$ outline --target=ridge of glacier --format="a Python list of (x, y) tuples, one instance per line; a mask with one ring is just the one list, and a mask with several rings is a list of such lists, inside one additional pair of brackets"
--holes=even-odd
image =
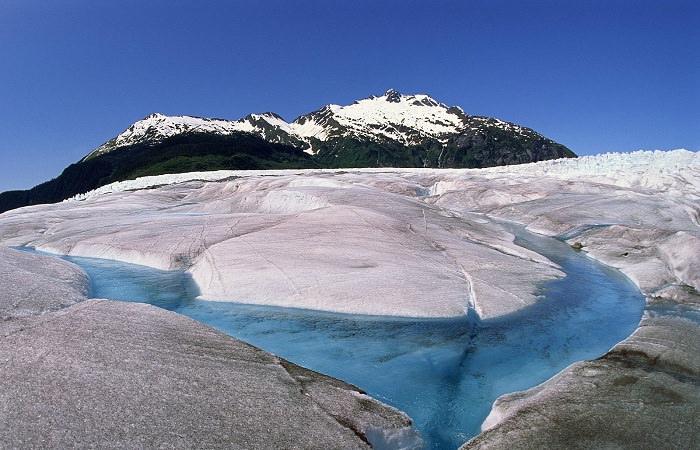
[[(684, 195), (690, 195), (700, 199), (700, 153), (682, 149), (668, 151), (652, 150), (643, 150), (627, 153), (615, 152), (572, 158), (565, 158), (518, 165), (503, 166), (480, 169), (439, 169), (440, 174), (450, 175), (473, 172), (493, 177), (507, 174), (532, 177), (549, 176), (561, 179), (597, 181), (601, 183), (624, 187), (636, 186), (676, 192), (682, 190)], [(348, 169), (302, 169), (298, 170), (226, 170), (169, 174), (143, 177), (112, 183), (88, 192), (74, 196), (66, 201), (82, 200), (106, 193), (143, 189), (192, 181), (217, 181), (232, 177), (266, 175), (274, 176), (296, 173), (303, 174), (340, 172)], [(377, 168), (373, 169), (356, 169), (365, 172), (430, 172), (434, 169), (412, 168)], [(450, 181), (444, 181), (432, 187), (432, 194), (438, 194), (450, 189)]]

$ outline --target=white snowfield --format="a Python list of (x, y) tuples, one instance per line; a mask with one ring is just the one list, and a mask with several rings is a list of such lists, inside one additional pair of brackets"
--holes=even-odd
[(0, 214), (0, 242), (7, 246), (24, 245), (55, 253), (108, 258), (166, 269), (185, 269), (191, 273), (204, 299), (285, 306), (351, 313), (427, 317), (463, 316), (471, 306), (484, 319), (506, 315), (538, 300), (534, 293), (540, 282), (564, 275), (550, 260), (513, 244), (513, 236), (502, 230), (494, 218), (518, 221), (534, 231), (582, 242), (589, 254), (623, 270), (647, 293), (674, 290), (668, 287), (683, 284), (700, 290), (700, 232), (699, 228), (700, 160), (697, 153), (681, 150), (669, 152), (644, 152), (613, 154), (479, 170), (399, 169), (299, 171), (225, 171), (148, 177), (109, 185), (60, 204), (29, 207)]
[[(456, 132), (465, 127), (463, 111), (459, 109), (452, 110), (447, 106), (438, 102), (427, 95), (402, 95), (392, 89), (382, 96), (375, 96), (357, 101), (350, 105), (328, 105), (316, 113), (300, 117), (290, 125), (290, 131), (301, 137), (312, 137), (322, 140), (343, 134), (342, 130), (350, 130), (353, 135), (371, 138), (389, 139), (406, 144), (414, 144), (426, 137), (442, 140), (443, 136)], [(405, 133), (406, 127), (416, 131), (417, 135), (408, 137)]]

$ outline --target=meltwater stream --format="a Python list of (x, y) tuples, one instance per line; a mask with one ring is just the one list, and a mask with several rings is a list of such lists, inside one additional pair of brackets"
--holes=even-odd
[(519, 313), (497, 321), (483, 322), (470, 318), (428, 320), (335, 314), (303, 310), (195, 300), (197, 290), (188, 276), (180, 272), (167, 272), (141, 266), (100, 259), (66, 257), (86, 270), (92, 281), (92, 297), (145, 302), (186, 315), (296, 363), (354, 384), (375, 397), (408, 413), (423, 436), (427, 448), (456, 448), (477, 434), (495, 399), (504, 393), (526, 389), (544, 381), (575, 361), (599, 357), (615, 344), (630, 335), (638, 324), (644, 308), (644, 299), (632, 283), (621, 273), (575, 252), (563, 242), (519, 231), (519, 244), (537, 251), (563, 267), (568, 277), (545, 284), (540, 290), (545, 300)]

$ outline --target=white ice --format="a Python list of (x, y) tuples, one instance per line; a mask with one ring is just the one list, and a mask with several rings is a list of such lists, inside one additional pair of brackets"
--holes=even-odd
[(52, 257), (43, 257), (0, 246), (0, 320), (7, 320), (28, 317), (55, 311), (79, 302), (86, 300), (89, 293), (89, 281), (86, 274), (80, 269), (73, 265)]
[(472, 306), (483, 319), (510, 313), (536, 301), (535, 288), (544, 280), (563, 275), (549, 260), (512, 244), (512, 237), (494, 222), (493, 217), (524, 223), (533, 231), (582, 241), (589, 254), (623, 270), (645, 290), (681, 282), (700, 289), (698, 275), (699, 154), (682, 150), (672, 152), (646, 152), (606, 155), (480, 170), (383, 169), (342, 171), (286, 171), (264, 172), (228, 171), (160, 176), (117, 183), (60, 204), (31, 207), (0, 214), (0, 241), (5, 245), (26, 245), (57, 253), (108, 258), (163, 268), (183, 268), (191, 272), (205, 299), (308, 308), (341, 312), (424, 317), (459, 316)]
[(31, 207), (2, 216), (2, 241), (12, 245), (29, 245), (48, 252), (115, 259), (166, 269), (182, 268), (190, 271), (204, 299), (318, 309), (339, 312), (420, 317), (464, 316), (471, 305), (484, 317), (509, 313), (535, 301), (534, 288), (543, 280), (562, 275), (547, 259), (512, 244), (512, 237), (479, 216), (453, 214), (415, 197), (418, 185), (403, 180), (399, 174), (343, 174), (252, 176), (214, 183), (188, 182), (154, 189), (118, 192), (55, 205)]

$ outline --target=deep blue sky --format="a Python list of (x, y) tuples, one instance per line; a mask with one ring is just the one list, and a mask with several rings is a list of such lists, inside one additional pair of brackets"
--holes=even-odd
[(700, 148), (700, 3), (696, 0), (532, 0), (390, 1), (356, 0), (236, 1), (138, 0), (102, 1), (84, 0), (0, 0), (0, 191), (26, 188), (59, 175), (62, 169), (151, 112), (237, 119), (251, 112), (275, 111), (289, 120), (330, 103), (344, 104), (394, 88), (404, 93), (426, 93), (449, 105), (460, 105), (470, 114), (491, 116), (530, 127), (582, 154), (647, 149)]

